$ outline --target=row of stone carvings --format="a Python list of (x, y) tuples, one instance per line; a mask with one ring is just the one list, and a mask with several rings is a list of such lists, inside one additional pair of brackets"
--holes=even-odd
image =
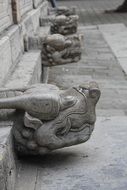
[(49, 16), (44, 18), (40, 18), (40, 25), (43, 26), (42, 23), (50, 23), (50, 27), (51, 35), (41, 36), (43, 35), (25, 36), (24, 42), (25, 40), (25, 49), (26, 51), (40, 49), (42, 53), (42, 64), (45, 66), (51, 66), (70, 63), (76, 62), (80, 60), (81, 58), (81, 42), (82, 36), (77, 34), (76, 35), (78, 24), (78, 17), (75, 13), (75, 9), (70, 10), (64, 7), (61, 7), (61, 8), (54, 10), (54, 14), (50, 15)]
[[(40, 154), (42, 155), (56, 149), (78, 144), (87, 141), (90, 137), (93, 130), (96, 119), (95, 108), (100, 96), (100, 91), (98, 87), (97, 83), (93, 82), (80, 86), (71, 88), (64, 91), (53, 85), (47, 84), (36, 84), (32, 86), (22, 89), (6, 89), (6, 93), (12, 91), (17, 95), (13, 97), (0, 99), (0, 109), (15, 109), (13, 132), (15, 143), (16, 148), (20, 154)], [(81, 42), (80, 35), (74, 34), (77, 30), (77, 25), (78, 17), (75, 13), (75, 9), (63, 8), (65, 7), (52, 10), (55, 14), (50, 20), (50, 17), (46, 18), (49, 21), (51, 21), (51, 34), (47, 36), (25, 36), (24, 42), (26, 51), (40, 49), (42, 54), (42, 63), (46, 66), (50, 66), (75, 62), (79, 61), (81, 57)], [(40, 18), (40, 24), (42, 21)]]

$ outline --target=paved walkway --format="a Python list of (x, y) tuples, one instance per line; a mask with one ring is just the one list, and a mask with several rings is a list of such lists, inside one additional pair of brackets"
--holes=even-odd
[[(88, 142), (81, 145), (56, 151), (53, 153), (44, 157), (32, 157), (21, 161), (19, 168), (19, 174), (17, 180), (17, 186), (16, 190), (97, 190), (127, 190), (127, 148), (126, 144), (127, 132), (127, 65), (126, 67), (127, 59), (127, 30), (125, 20), (121, 18), (121, 22), (115, 18), (113, 22), (117, 24), (112, 24), (111, 20), (107, 23), (107, 18), (101, 22), (98, 23), (102, 13), (96, 18), (92, 17), (92, 21), (83, 16), (86, 9), (90, 6), (91, 12), (86, 16), (90, 16), (94, 7), (99, 12), (109, 8), (109, 2), (105, 0), (95, 0), (71, 1), (60, 1), (60, 4), (71, 5), (81, 2), (80, 7), (83, 8), (79, 10), (82, 24), (78, 31), (84, 35), (83, 55), (82, 60), (78, 63), (64, 65), (51, 68), (49, 72), (49, 82), (57, 85), (63, 89), (93, 80), (97, 81), (100, 87), (102, 93), (101, 98), (97, 107), (97, 120), (94, 132), (91, 138)], [(112, 6), (120, 4), (121, 0), (111, 0), (110, 2)]]
[[(100, 101), (98, 105), (98, 111), (100, 115), (110, 114), (114, 115), (119, 114), (125, 115), (127, 111), (127, 100), (126, 101), (127, 93), (127, 74), (124, 65), (120, 65), (120, 60), (127, 61), (127, 49), (126, 47), (127, 43), (122, 44), (124, 39), (125, 31), (127, 35), (127, 29), (123, 24), (115, 24), (111, 25), (101, 25), (89, 27), (81, 27), (79, 32), (84, 34), (84, 40), (83, 55), (81, 60), (79, 63), (71, 64), (66, 64), (68, 65), (54, 67), (50, 69), (49, 78), (49, 83), (53, 83), (57, 85), (62, 88), (66, 88), (80, 84), (93, 80), (97, 81), (102, 91), (102, 95)], [(122, 27), (125, 29), (122, 33), (118, 32), (119, 36), (114, 34), (117, 32), (115, 31)], [(107, 36), (106, 30), (109, 30)], [(115, 44), (118, 42), (119, 46)], [(123, 45), (125, 47), (123, 50)], [(118, 58), (115, 56), (120, 56)], [(121, 39), (121, 44), (120, 42)]]
[(122, 0), (57, 0), (58, 5), (64, 5), (69, 7), (74, 6), (76, 6), (78, 10), (78, 13), (80, 17), (80, 22), (84, 25), (92, 25), (112, 23), (121, 23), (121, 22), (126, 24), (127, 26), (127, 14), (105, 14), (104, 11), (106, 10), (113, 9), (118, 6), (124, 1)]

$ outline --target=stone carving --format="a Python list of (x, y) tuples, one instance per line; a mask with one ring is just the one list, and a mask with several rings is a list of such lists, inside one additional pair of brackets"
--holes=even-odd
[(61, 16), (57, 16), (53, 22), (51, 24), (51, 33), (53, 34), (57, 33), (65, 35), (72, 34), (77, 32), (78, 22), (79, 17), (76, 15), (67, 16), (63, 15), (59, 15)]
[(82, 36), (78, 35), (76, 35), (64, 36), (59, 34), (56, 34), (52, 35), (48, 35), (44, 37), (34, 36), (30, 36), (25, 39), (25, 48), (27, 51), (30, 50), (40, 49), (42, 53), (42, 64), (46, 66), (51, 66), (64, 64), (76, 62), (80, 60), (81, 58), (81, 40)]
[(65, 6), (61, 6), (54, 8), (50, 8), (48, 12), (49, 12), (49, 15), (53, 13), (55, 13), (56, 16), (61, 15), (69, 16), (72, 15), (76, 15), (76, 7), (73, 7), (69, 8)]
[(43, 18), (40, 18), (40, 24), (41, 26), (45, 26), (47, 22), (48, 23), (51, 23), (51, 30), (50, 28), (51, 34), (59, 34), (66, 35), (73, 34), (77, 32), (78, 25), (78, 21), (79, 19), (78, 15), (72, 15), (68, 16), (62, 15), (58, 15), (60, 16), (51, 16)]
[(71, 88), (67, 90), (61, 90), (57, 87), (53, 85), (47, 84), (37, 84), (27, 88), (23, 89), (10, 89), (14, 92), (17, 92), (15, 97), (5, 98), (0, 99), (0, 109), (16, 109), (14, 120), (14, 124), (12, 132), (13, 134), (16, 148), (20, 154), (38, 154), (42, 155), (54, 150), (57, 149), (74, 145), (85, 142), (89, 139), (94, 128), (95, 120), (96, 120), (95, 107), (99, 99), (100, 95), (100, 90), (95, 82), (92, 82), (83, 86)]

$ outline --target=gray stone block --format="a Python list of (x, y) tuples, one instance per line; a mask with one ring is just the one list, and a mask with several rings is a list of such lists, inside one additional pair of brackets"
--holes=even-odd
[(9, 38), (11, 49), (11, 51), (12, 63), (15, 64), (19, 61), (20, 57), (23, 53), (23, 47), (22, 42), (23, 40), (21, 32), (19, 27), (15, 25), (14, 27), (13, 25), (7, 33), (7, 35)]
[(122, 68), (122, 69), (127, 76), (127, 57), (122, 57), (124, 58), (118, 58), (119, 63)]
[(32, 0), (19, 0), (20, 10), (21, 14), (20, 12), (21, 16), (22, 16), (28, 12), (28, 11), (32, 10), (33, 6), (33, 4)]
[(29, 12), (28, 12), (27, 16), (23, 19), (20, 25), (21, 28), (23, 33), (23, 37), (25, 35), (30, 35), (38, 33), (40, 23), (39, 25), (39, 19), (41, 14), (46, 15), (47, 15), (47, 11), (48, 5), (47, 1), (44, 1), (38, 8), (33, 10)]
[(103, 25), (99, 26), (99, 28), (107, 42), (111, 48), (113, 52), (117, 58), (127, 57), (127, 29), (125, 25), (123, 24), (106, 24), (108, 25)]
[[(11, 130), (13, 123), (9, 121), (2, 121), (0, 123), (0, 190), (14, 190), (16, 176), (17, 172), (16, 167), (16, 157), (13, 148), (13, 141), (11, 135)], [(37, 52), (31, 52), (24, 54), (24, 55), (21, 60), (17, 65), (14, 72), (13, 73), (8, 80), (6, 85), (4, 86), (7, 87), (19, 87), (26, 86), (29, 84), (37, 83), (40, 82), (41, 78), (41, 60), (40, 51), (35, 51)], [(10, 113), (11, 115), (13, 114), (13, 110), (4, 110), (6, 111), (1, 110), (0, 112), (0, 116), (1, 120), (2, 120), (3, 117), (9, 118)], [(7, 98), (7, 93), (6, 95), (2, 93), (0, 94), (2, 99), (6, 96)], [(10, 93), (9, 96), (11, 95)]]
[(5, 0), (1, 0), (0, 3), (0, 32), (1, 32), (5, 29), (12, 24), (12, 16), (11, 5), (10, 0), (6, 0), (5, 2)]
[(33, 4), (34, 8), (36, 8), (43, 2), (45, 1), (43, 0), (33, 0)]
[(7, 74), (9, 69), (12, 64), (11, 49), (9, 37), (5, 36), (4, 37), (0, 39), (0, 84), (2, 84), (3, 80)]
[(41, 58), (40, 51), (31, 52), (33, 51), (26, 53), (25, 53), (22, 58), (20, 62), (17, 65), (14, 72), (13, 73), (8, 80), (6, 85), (5, 86), (10, 88), (17, 87), (17, 88), (27, 86), (29, 84), (37, 83), (40, 82), (41, 78)]
[(44, 0), (44, 1), (41, 6), (40, 10), (40, 14), (41, 18), (42, 18), (48, 15), (48, 8), (49, 4), (47, 0)]
[[(8, 121), (8, 126), (6, 125), (5, 127), (4, 123), (0, 123), (0, 189), (3, 190), (14, 190), (15, 183), (16, 171), (16, 165), (15, 161), (16, 159), (14, 158), (15, 156), (12, 144), (13, 144), (11, 136), (11, 126), (9, 122)], [(7, 125), (7, 122), (6, 123)]]

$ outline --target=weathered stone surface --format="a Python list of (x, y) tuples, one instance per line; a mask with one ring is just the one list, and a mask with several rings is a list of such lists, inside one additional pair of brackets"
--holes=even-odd
[(5, 0), (1, 0), (0, 3), (0, 32), (1, 32), (5, 29), (12, 24), (12, 16), (11, 5), (11, 1), (10, 0), (6, 0), (5, 2)]
[(22, 43), (23, 40), (20, 28), (17, 26), (12, 26), (8, 32), (7, 31), (7, 35), (9, 38), (11, 49), (12, 64), (14, 64), (18, 63), (18, 60), (19, 62), (21, 56), (23, 53), (23, 44), (22, 46), (23, 41)]
[(40, 18), (40, 25), (43, 26), (47, 25), (49, 23), (51, 26), (51, 33), (54, 34), (61, 34), (66, 35), (73, 34), (77, 32), (78, 23), (78, 19), (79, 19), (78, 15), (73, 15), (67, 16), (63, 15), (59, 15), (57, 16), (51, 16)]
[(117, 58), (127, 57), (127, 29), (125, 25), (121, 23), (122, 24), (114, 24), (100, 25), (99, 28), (107, 42), (111, 48)]
[(10, 68), (12, 64), (11, 49), (9, 37), (6, 36), (6, 37), (1, 38), (0, 41), (0, 84), (2, 83), (4, 78), (7, 74), (9, 70), (9, 68)]
[(5, 86), (10, 88), (17, 87), (23, 87), (28, 85), (29, 84), (40, 82), (41, 78), (41, 70), (42, 72), (41, 65), (41, 58), (40, 51), (35, 51), (37, 52), (29, 52), (24, 54), (21, 60), (17, 65), (14, 71), (7, 81), (6, 85)]
[[(14, 190), (15, 181), (16, 175), (16, 161), (14, 152), (13, 147), (12, 137), (10, 136), (13, 123), (8, 119), (13, 118), (14, 112), (14, 110), (9, 110), (5, 109), (7, 110), (0, 110), (0, 121), (1, 119), (0, 126), (0, 189), (3, 190)], [(34, 53), (29, 53), (24, 56), (22, 60), (18, 65), (12, 76), (10, 77), (6, 86), (13, 87), (17, 85), (21, 85), (24, 86), (32, 83), (39, 82), (40, 82), (41, 75), (40, 77), (41, 69), (39, 66), (41, 66), (40, 58), (40, 54), (41, 53), (38, 52)], [(0, 100), (1, 98), (14, 97), (17, 93), (17, 95), (21, 93), (15, 92), (14, 94), (11, 90), (7, 92), (0, 92)], [(5, 118), (9, 120), (5, 122)]]
[[(127, 154), (126, 140), (127, 134), (127, 116), (118, 116), (114, 117), (111, 112), (111, 115), (107, 117), (98, 117), (97, 120), (95, 129), (92, 136), (91, 140), (86, 143), (76, 146), (55, 151), (41, 159), (40, 157), (32, 157), (26, 160), (25, 159), (20, 163), (21, 167), (17, 180), (17, 186), (16, 190), (21, 190), (21, 184), (23, 184), (23, 190), (29, 190), (27, 189), (38, 190), (42, 189), (47, 190), (78, 190), (108, 190), (106, 189), (115, 190), (126, 190), (127, 184), (126, 176)], [(26, 183), (26, 181), (31, 181), (31, 183)]]
[(29, 11), (32, 10), (33, 6), (33, 1), (31, 0), (19, 0), (19, 3), (21, 15), (22, 16)]
[[(48, 6), (48, 4), (47, 0), (23, 0), (25, 1), (19, 0), (21, 1), (16, 0), (12, 0), (12, 6), (13, 20), (15, 24), (20, 23), (22, 19), (24, 19), (26, 16), (28, 20), (28, 15), (31, 16), (28, 14), (34, 14), (36, 12), (39, 12), (39, 17), (41, 13), (42, 16), (44, 13), (39, 10), (43, 10), (42, 9), (46, 11), (44, 12), (48, 12), (46, 10)], [(37, 10), (35, 11), (34, 12), (33, 8), (37, 8)], [(47, 13), (46, 14), (47, 16)]]
[(99, 28), (107, 42), (112, 50), (120, 65), (125, 74), (127, 74), (127, 44), (127, 28), (124, 24), (120, 23), (122, 24), (114, 24), (100, 25)]
[(122, 68), (122, 69), (127, 76), (127, 57), (122, 57), (124, 58), (118, 58), (119, 63)]
[[(36, 14), (38, 15), (37, 11), (38, 13), (38, 10), (34, 10), (28, 14), (27, 15), (22, 22), (20, 26), (22, 30), (23, 34), (23, 36), (30, 34), (31, 34), (35, 33), (34, 29), (36, 28), (36, 31), (39, 26), (39, 19), (36, 23)], [(34, 21), (35, 19), (35, 23), (33, 23), (32, 19), (32, 17), (33, 19), (35, 15), (35, 17)], [(36, 26), (38, 27), (35, 27)]]
[[(5, 109), (7, 110), (0, 110), (0, 160), (0, 190), (14, 190), (15, 180), (17, 174), (16, 167), (16, 163), (15, 155), (13, 149), (13, 144), (11, 136), (10, 136), (13, 123), (9, 121), (10, 117), (12, 119), (14, 115), (14, 110), (10, 109), (10, 110)], [(12, 75), (8, 80), (7, 84), (4, 86), (12, 87), (22, 85), (20, 86), (25, 86), (36, 82), (40, 82), (41, 74), (41, 64), (40, 51), (33, 53), (26, 53), (23, 57), (22, 61), (18, 63), (17, 67), (13, 74)], [(9, 97), (13, 97), (17, 94), (18, 95), (22, 93), (17, 92), (13, 93), (12, 91), (7, 91), (9, 92), (0, 92), (0, 99)], [(7, 121), (4, 121), (6, 117)]]
[(66, 36), (66, 37), (62, 35), (58, 34), (53, 34), (55, 35), (37, 36), (29, 36), (25, 38), (25, 48), (27, 51), (32, 49), (33, 50), (39, 49), (41, 50), (42, 58), (42, 64), (45, 66), (51, 66), (64, 64), (76, 62), (80, 60), (81, 56), (81, 40), (82, 36), (78, 35), (74, 35)]
[(33, 4), (34, 8), (36, 8), (43, 2), (45, 1), (43, 0), (33, 0)]
[(50, 8), (49, 10), (49, 14), (53, 12), (57, 15), (63, 15), (68, 16), (77, 14), (76, 13), (76, 7), (68, 7), (64, 6), (60, 6), (55, 8)]
[(62, 15), (55, 17), (56, 18), (52, 21), (51, 28), (51, 33), (54, 34), (56, 33), (57, 35), (57, 33), (65, 35), (73, 34), (77, 32), (78, 23), (78, 19), (79, 19), (78, 15), (73, 15), (67, 16)]
[[(0, 99), (0, 109), (18, 109), (14, 116), (14, 122), (13, 133), (17, 150), (22, 154), (40, 154), (42, 155), (56, 149), (70, 146), (85, 142), (89, 139), (93, 130), (96, 119), (95, 108), (100, 96), (100, 90), (95, 82), (90, 83), (83, 85), (85, 86), (74, 87), (64, 91), (59, 90), (59, 88), (53, 85), (47, 84), (42, 84), (34, 85), (30, 87), (19, 89), (20, 95), (19, 94), (14, 97), (10, 98), (6, 98)], [(13, 89), (12, 88), (12, 93), (19, 90)]]
[(40, 17), (43, 18), (43, 17), (48, 15), (48, 7), (49, 5), (47, 0), (43, 0), (45, 1), (41, 4), (44, 6), (41, 6), (40, 13)]
[(3, 190), (14, 190), (16, 174), (16, 170), (15, 155), (13, 148), (13, 144), (12, 139), (10, 135), (11, 135), (11, 126), (9, 122), (0, 122), (0, 189)]
[(27, 13), (27, 16), (25, 17), (20, 25), (20, 26), (22, 30), (23, 36), (28, 35), (37, 34), (39, 30), (40, 22), (39, 24), (40, 15), (45, 16), (46, 16), (47, 12), (48, 5), (47, 1), (44, 1), (38, 8), (31, 11)]

